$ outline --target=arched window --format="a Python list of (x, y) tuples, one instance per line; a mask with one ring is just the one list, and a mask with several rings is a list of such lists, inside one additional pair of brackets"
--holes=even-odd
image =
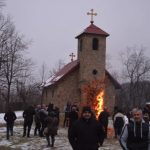
[(80, 39), (78, 45), (79, 52), (80, 51), (82, 51), (82, 47), (83, 41), (84, 40)]
[(98, 50), (98, 43), (99, 45), (98, 41), (99, 42), (97, 38), (93, 38), (92, 45), (93, 50)]

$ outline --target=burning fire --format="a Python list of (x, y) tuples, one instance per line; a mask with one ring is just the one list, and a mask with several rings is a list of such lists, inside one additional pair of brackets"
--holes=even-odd
[(96, 100), (94, 109), (96, 113), (96, 118), (98, 119), (99, 114), (103, 111), (104, 105), (104, 90), (103, 90), (96, 96)]
[(84, 105), (91, 106), (92, 108), (95, 112), (96, 118), (98, 119), (99, 114), (103, 111), (104, 107), (104, 89), (106, 88), (104, 88), (106, 81), (102, 82), (102, 81), (95, 80), (91, 82), (90, 82), (84, 86), (83, 87), (83, 98), (85, 101), (83, 103), (83, 107)]

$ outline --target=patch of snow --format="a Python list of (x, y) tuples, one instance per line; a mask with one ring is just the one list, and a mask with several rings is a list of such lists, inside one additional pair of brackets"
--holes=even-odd
[[(9, 137), (11, 138), (8, 141), (6, 138), (6, 127), (0, 127), (0, 150), (2, 147), (5, 148), (24, 150), (48, 150), (52, 149), (59, 150), (72, 150), (72, 149), (69, 142), (67, 137), (68, 129), (66, 128), (62, 128), (60, 127), (58, 131), (58, 135), (55, 137), (55, 141), (54, 148), (51, 148), (47, 147), (47, 142), (45, 137), (34, 136), (34, 129), (35, 127), (33, 123), (30, 136), (30, 138), (24, 137), (22, 137), (23, 133), (23, 122), (21, 125), (17, 126), (14, 127), (14, 135)], [(109, 138), (104, 141), (104, 145), (103, 146), (98, 149), (100, 150), (121, 150), (119, 143), (117, 139)], [(24, 111), (15, 111), (17, 118), (18, 119), (22, 121), (23, 121), (22, 112)], [(4, 114), (1, 113), (0, 116), (0, 121), (4, 121), (3, 118)], [(112, 127), (112, 125), (108, 125), (110, 126), (108, 127)], [(110, 123), (111, 124), (113, 123), (109, 121)]]
[[(22, 121), (23, 120), (22, 113), (23, 115), (23, 111), (15, 111), (16, 116), (17, 118), (15, 122), (18, 121)], [(4, 119), (4, 117), (5, 113), (0, 113), (0, 124), (2, 124), (6, 123)]]
[(53, 84), (54, 83), (60, 79), (63, 75), (59, 75), (61, 76), (56, 76), (58, 77), (54, 76), (50, 77), (46, 82), (44, 86), (45, 87), (46, 87)]

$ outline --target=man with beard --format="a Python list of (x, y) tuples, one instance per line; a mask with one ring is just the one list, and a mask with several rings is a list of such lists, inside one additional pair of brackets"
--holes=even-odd
[(82, 111), (81, 118), (74, 123), (73, 124), (70, 131), (69, 136), (68, 134), (69, 141), (73, 149), (74, 150), (98, 150), (98, 148), (101, 144), (101, 142), (104, 137), (104, 132), (100, 123), (93, 117), (91, 108), (87, 106), (85, 106)]

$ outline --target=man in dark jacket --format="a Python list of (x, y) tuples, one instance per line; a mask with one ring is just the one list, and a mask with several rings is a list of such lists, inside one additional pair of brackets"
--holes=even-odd
[(28, 128), (27, 132), (27, 137), (30, 137), (30, 132), (33, 121), (33, 116), (35, 115), (35, 111), (33, 107), (34, 106), (30, 106), (23, 112), (24, 124), (24, 128), (23, 137), (25, 137), (26, 135), (26, 129)]
[(104, 109), (100, 114), (98, 118), (99, 121), (102, 125), (104, 129), (105, 133), (105, 138), (107, 138), (107, 133), (108, 123), (109, 117), (109, 113), (106, 107)]
[(15, 113), (16, 112), (12, 111), (13, 110), (9, 107), (7, 112), (6, 112), (4, 116), (4, 120), (5, 120), (7, 124), (6, 123), (7, 127), (7, 139), (9, 139), (9, 131), (11, 134), (12, 137), (13, 135), (13, 130), (14, 122), (16, 119), (17, 118)]
[(101, 144), (101, 140), (102, 140), (104, 136), (104, 132), (102, 128), (102, 127), (97, 120), (92, 117), (92, 112), (90, 107), (83, 107), (83, 112), (82, 110), (81, 118), (74, 123), (71, 128), (69, 135), (68, 134), (69, 141), (73, 149), (74, 150), (98, 150), (98, 148)]
[(150, 135), (149, 124), (148, 124), (144, 122), (143, 123), (142, 116), (142, 110), (137, 109), (133, 109), (132, 113), (133, 115), (133, 121), (132, 121), (124, 127), (124, 128), (120, 137), (120, 143), (123, 149), (126, 150), (150, 150)]

